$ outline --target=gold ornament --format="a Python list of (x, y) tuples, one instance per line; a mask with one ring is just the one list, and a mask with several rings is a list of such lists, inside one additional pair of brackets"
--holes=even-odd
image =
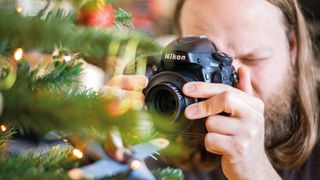
[(6, 90), (11, 88), (15, 82), (17, 74), (16, 71), (16, 65), (14, 61), (4, 56), (0, 55), (0, 90)]

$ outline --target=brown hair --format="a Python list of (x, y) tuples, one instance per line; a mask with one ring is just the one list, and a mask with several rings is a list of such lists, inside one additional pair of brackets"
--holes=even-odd
[[(299, 99), (298, 103), (299, 111), (299, 126), (289, 139), (289, 140), (271, 149), (267, 150), (268, 157), (275, 168), (280, 169), (294, 168), (302, 165), (311, 154), (316, 144), (317, 144), (319, 127), (318, 126), (319, 110), (317, 90), (316, 88), (317, 83), (315, 78), (314, 53), (313, 55), (312, 45), (306, 23), (299, 6), (297, 0), (269, 0), (267, 1), (279, 8), (283, 12), (286, 27), (288, 31), (295, 33), (297, 40), (298, 49), (297, 64), (298, 95)], [(174, 18), (178, 35), (181, 35), (180, 16), (183, 5), (186, 0), (178, 0), (175, 11)]]

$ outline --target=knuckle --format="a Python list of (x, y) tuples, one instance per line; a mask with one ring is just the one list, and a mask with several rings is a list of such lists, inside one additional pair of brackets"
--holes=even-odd
[(222, 97), (222, 101), (226, 104), (227, 104), (231, 101), (232, 97), (232, 95), (231, 91), (227, 90), (228, 91), (224, 91)]
[(213, 129), (214, 125), (213, 120), (215, 120), (211, 117), (208, 117), (206, 121), (205, 120), (205, 124), (207, 131), (211, 131)]
[(212, 136), (211, 138), (208, 132), (205, 136), (204, 140), (205, 142), (205, 147), (207, 151), (212, 151), (213, 149), (211, 142), (212, 140)]
[(236, 151), (238, 157), (241, 158), (246, 157), (248, 152), (248, 145), (247, 141), (244, 141), (234, 140), (234, 144)]
[(231, 115), (232, 111), (231, 113), (231, 109), (230, 105), (232, 100), (232, 96), (233, 96), (231, 91), (227, 90), (228, 91), (223, 92), (222, 97), (222, 102), (221, 102), (224, 108), (224, 110), (226, 113), (230, 113)]
[(265, 119), (264, 120), (264, 115), (260, 113), (256, 112), (257, 113), (252, 113), (252, 117), (253, 121), (252, 123), (256, 125), (258, 127), (264, 127)]
[(258, 134), (258, 131), (256, 127), (251, 125), (252, 126), (247, 126), (246, 137), (250, 140), (251, 140), (255, 139)]
[(206, 116), (209, 115), (210, 115), (211, 109), (211, 103), (210, 99), (206, 101), (202, 101), (204, 102), (200, 103), (199, 110), (200, 113)]
[(200, 82), (197, 82), (193, 85), (195, 85), (195, 90), (197, 91), (201, 91), (201, 92), (205, 90), (205, 86), (204, 83)]

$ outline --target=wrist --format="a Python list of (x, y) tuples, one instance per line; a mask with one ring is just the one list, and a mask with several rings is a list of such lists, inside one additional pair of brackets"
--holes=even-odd
[(273, 167), (266, 155), (265, 156), (261, 170), (262, 170), (261, 173), (260, 178), (259, 176), (254, 179), (276, 180), (281, 180), (281, 178)]

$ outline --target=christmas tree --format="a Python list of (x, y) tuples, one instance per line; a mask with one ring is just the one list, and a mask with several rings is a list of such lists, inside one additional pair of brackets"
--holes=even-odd
[[(110, 145), (115, 145), (117, 150), (129, 151), (118, 140), (127, 145), (132, 145), (146, 142), (143, 147), (154, 147), (149, 141), (155, 138), (158, 133), (155, 127), (169, 128), (158, 115), (152, 115), (141, 110), (141, 103), (129, 99), (121, 101), (110, 95), (106, 97), (98, 92), (83, 86), (80, 81), (85, 65), (89, 63), (101, 67), (109, 77), (119, 75), (126, 71), (124, 67), (135, 67), (130, 70), (136, 74), (144, 74), (146, 66), (146, 56), (160, 53), (161, 48), (152, 38), (133, 30), (130, 14), (121, 8), (115, 9), (111, 1), (97, 0), (78, 0), (62, 1), (56, 0), (38, 1), (30, 0), (27, 7), (25, 1), (19, 1), (6, 0), (0, 2), (0, 103), (1, 109), (0, 130), (0, 179), (70, 179), (72, 170), (78, 170), (97, 161), (106, 155), (99, 150), (107, 151)], [(139, 161), (135, 161), (131, 152), (126, 152), (130, 160), (121, 164), (129, 167), (121, 173), (113, 173), (107, 176), (98, 176), (102, 178), (132, 178), (141, 177), (134, 174), (135, 170), (140, 167)], [(168, 168), (153, 170), (153, 177), (160, 179), (183, 179), (182, 172), (177, 169)], [(32, 150), (19, 152), (25, 148), (24, 142), (36, 142)], [(116, 159), (109, 158), (108, 163), (118, 163)], [(104, 171), (110, 171), (110, 167), (99, 166)], [(69, 9), (61, 9), (61, 5), (67, 3)], [(79, 178), (93, 177), (99, 177), (91, 174), (93, 176), (83, 176)], [(33, 54), (41, 54), (40, 58)], [(122, 136), (112, 136), (118, 133)], [(143, 176), (147, 171), (141, 171)], [(28, 6), (30, 11), (25, 12)]]

